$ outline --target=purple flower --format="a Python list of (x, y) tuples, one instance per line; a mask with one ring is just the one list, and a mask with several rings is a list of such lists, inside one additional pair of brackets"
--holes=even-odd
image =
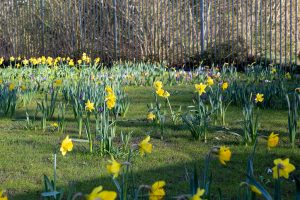
[(98, 110), (99, 113), (102, 113), (104, 111), (103, 107), (99, 107)]

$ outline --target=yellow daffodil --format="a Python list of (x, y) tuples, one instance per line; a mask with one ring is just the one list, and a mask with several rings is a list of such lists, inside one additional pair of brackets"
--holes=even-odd
[(166, 91), (164, 91), (163, 96), (164, 98), (168, 98), (170, 95), (170, 93)]
[(161, 87), (160, 89), (156, 90), (156, 94), (161, 97), (164, 97), (165, 89), (164, 91)]
[(10, 58), (10, 62), (14, 62), (15, 60), (15, 59), (12, 55)]
[(228, 83), (227, 82), (223, 82), (222, 87), (222, 89), (223, 91), (227, 89), (228, 87)]
[(111, 160), (109, 160), (109, 164), (106, 167), (109, 173), (113, 175), (113, 178), (117, 178), (120, 172), (121, 168), (121, 164), (114, 159), (112, 155)]
[(10, 83), (9, 86), (9, 91), (13, 91), (15, 89), (15, 85), (12, 83)]
[(108, 86), (105, 87), (105, 92), (109, 94), (113, 93), (113, 91), (112, 87)]
[(24, 85), (21, 85), (20, 87), (22, 91), (24, 91), (28, 88)]
[(27, 66), (29, 63), (29, 61), (25, 58), (22, 62), (24, 66)]
[(155, 81), (154, 84), (154, 88), (157, 90), (162, 89), (163, 85), (164, 84), (160, 81)]
[(2, 56), (0, 59), (0, 65), (2, 65), (4, 61), (4, 58)]
[(63, 156), (65, 156), (68, 151), (70, 151), (68, 152), (72, 151), (73, 147), (73, 143), (71, 139), (70, 139), (68, 135), (66, 137), (62, 142), (60, 150)]
[(58, 80), (55, 80), (53, 85), (54, 87), (58, 87), (61, 86), (63, 81), (60, 79), (56, 79)]
[(106, 97), (106, 104), (108, 109), (110, 110), (114, 108), (116, 104), (116, 95), (115, 97), (114, 93), (109, 93)]
[(197, 92), (200, 94), (198, 95), (203, 95), (201, 94), (206, 93), (205, 88), (206, 90), (207, 85), (202, 83), (198, 84), (195, 84), (196, 93)]
[(139, 146), (139, 151), (141, 155), (142, 156), (146, 154), (144, 153), (151, 153), (152, 151), (152, 144), (148, 142), (150, 142), (150, 136), (147, 136), (145, 139), (140, 142), (138, 146)]
[(226, 162), (230, 161), (231, 157), (231, 153), (230, 148), (225, 146), (221, 146), (218, 153), (219, 158), (219, 162), (220, 160), (221, 164), (226, 165)]
[(51, 123), (51, 127), (57, 128), (58, 127), (58, 123)]
[(280, 159), (275, 159), (274, 162), (275, 166), (272, 169), (273, 173), (273, 177), (274, 179), (278, 179), (278, 174), (279, 176), (279, 177), (283, 177), (287, 179), (289, 178), (289, 174), (295, 170), (295, 166), (293, 164), (289, 163), (289, 158), (288, 158), (284, 160)]
[(269, 149), (272, 148), (276, 147), (278, 145), (279, 141), (279, 139), (278, 134), (274, 134), (274, 132), (273, 132), (269, 135), (268, 139), (268, 143), (267, 144)]
[(264, 94), (257, 93), (256, 96), (255, 101), (258, 102), (263, 102), (264, 98)]
[(158, 181), (154, 183), (151, 187), (149, 196), (149, 200), (161, 200), (163, 199), (165, 195), (164, 186), (166, 185), (165, 181)]
[(80, 65), (82, 64), (82, 60), (78, 60), (77, 62), (79, 66)]
[(151, 111), (149, 114), (148, 112), (147, 119), (153, 121), (156, 117)]
[(47, 58), (46, 62), (48, 66), (51, 66), (53, 63), (53, 58), (51, 57), (47, 57)]
[(82, 56), (82, 61), (86, 61), (87, 60), (87, 56), (86, 53), (83, 53)]
[(287, 79), (291, 79), (291, 75), (288, 71), (285, 75), (286, 80)]
[(8, 200), (8, 197), (5, 195), (4, 194), (5, 191), (0, 190), (0, 200)]
[(72, 67), (75, 65), (73, 59), (70, 59), (68, 63), (69, 66)]
[(249, 185), (251, 191), (255, 193), (260, 196), (261, 194), (262, 196), (262, 193), (257, 187), (253, 185)]
[(201, 196), (204, 196), (202, 195), (206, 192), (204, 191), (206, 190), (198, 188), (196, 194), (193, 195), (191, 199), (192, 200), (202, 200)]
[(208, 75), (206, 82), (208, 86), (212, 86), (214, 84), (214, 80), (209, 76)]
[(95, 109), (94, 104), (95, 103), (92, 103), (89, 99), (85, 104), (85, 109), (90, 112), (91, 112)]
[(274, 74), (277, 72), (276, 68), (272, 67), (271, 69), (271, 73)]
[(101, 186), (97, 186), (99, 187), (94, 188), (90, 194), (86, 196), (86, 199), (89, 200), (115, 200), (117, 197), (117, 193), (113, 191), (107, 191), (103, 190), (103, 187)]
[(100, 58), (98, 56), (96, 59), (95, 57), (94, 63), (96, 64), (100, 63)]

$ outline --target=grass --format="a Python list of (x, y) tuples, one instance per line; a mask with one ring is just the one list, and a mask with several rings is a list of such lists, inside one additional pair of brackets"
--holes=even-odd
[[(167, 125), (165, 140), (161, 141), (157, 130), (146, 121), (147, 109), (147, 104), (153, 102), (152, 89), (148, 87), (127, 87), (131, 104), (127, 116), (118, 122), (118, 134), (121, 130), (126, 133), (133, 131), (133, 143), (138, 141), (144, 137), (146, 133), (151, 133), (154, 148), (153, 153), (143, 158), (137, 155), (134, 159), (134, 175), (137, 183), (151, 184), (158, 180), (165, 180), (167, 184), (167, 194), (173, 196), (189, 193), (186, 170), (192, 170), (195, 165), (200, 170), (204, 163), (204, 158), (211, 147), (224, 144), (230, 146), (233, 153), (231, 162), (226, 166), (222, 166), (215, 158), (211, 164), (211, 171), (213, 175), (213, 192), (217, 193), (217, 188), (222, 188), (223, 194), (227, 197), (234, 196), (238, 191), (240, 182), (245, 180), (245, 175), (248, 155), (252, 152), (252, 147), (246, 147), (240, 143), (238, 139), (229, 132), (242, 133), (241, 124), (242, 109), (234, 106), (229, 108), (227, 115), (228, 128), (217, 126), (211, 126), (209, 130), (209, 139), (207, 144), (192, 140), (190, 133), (183, 125), (174, 126), (169, 123)], [(14, 200), (35, 199), (41, 199), (40, 194), (43, 190), (43, 173), (50, 177), (53, 172), (53, 151), (59, 148), (59, 143), (65, 135), (50, 131), (43, 132), (39, 129), (33, 130), (24, 129), (25, 111), (20, 108), (14, 119), (0, 119), (0, 187), (8, 190), (10, 198)], [(92, 154), (88, 153), (88, 146), (81, 144), (75, 143), (75, 149), (64, 158), (59, 154), (57, 163), (58, 185), (65, 187), (72, 181), (78, 190), (88, 194), (92, 188), (101, 184), (107, 188), (115, 190), (110, 177), (105, 168), (108, 157), (102, 158), (96, 153)], [(267, 169), (273, 167), (273, 159), (289, 157), (293, 164), (299, 166), (300, 160), (300, 148), (290, 149), (287, 137), (287, 110), (260, 110), (261, 115), (260, 120), (261, 125), (259, 133), (266, 135), (273, 131), (280, 134), (281, 142), (278, 148), (268, 151), (266, 147), (266, 140), (260, 139), (254, 163), (255, 175), (263, 180), (271, 193), (274, 184), (267, 181), (272, 179), (272, 175), (267, 173)], [(170, 100), (172, 105), (177, 106), (181, 105), (183, 109), (192, 104), (193, 86), (188, 86), (165, 87), (171, 94)], [(293, 183), (286, 181), (283, 187), (284, 199), (291, 199), (294, 192)], [(66, 132), (75, 137), (77, 132), (76, 125), (70, 111)], [(118, 160), (125, 160), (124, 156), (120, 155)], [(34, 102), (31, 107), (34, 108)]]

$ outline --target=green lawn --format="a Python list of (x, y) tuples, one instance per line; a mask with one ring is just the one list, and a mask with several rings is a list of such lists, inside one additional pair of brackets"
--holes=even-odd
[[(203, 167), (205, 154), (214, 146), (221, 145), (229, 145), (232, 152), (232, 159), (227, 166), (221, 165), (217, 159), (212, 160), (211, 167), (213, 178), (213, 190), (216, 194), (217, 188), (222, 188), (223, 194), (227, 197), (234, 196), (238, 191), (240, 182), (244, 181), (247, 164), (247, 158), (252, 151), (252, 147), (246, 147), (234, 136), (229, 132), (242, 133), (242, 109), (238, 107), (230, 107), (227, 114), (228, 129), (212, 124), (209, 130), (209, 139), (207, 144), (192, 140), (190, 133), (182, 124), (175, 126), (168, 123), (164, 141), (159, 139), (159, 132), (146, 120), (147, 110), (147, 104), (153, 102), (152, 88), (136, 87), (129, 87), (128, 91), (131, 104), (127, 116), (118, 120), (118, 134), (122, 131), (126, 133), (133, 131), (132, 143), (140, 141), (149, 132), (154, 146), (153, 153), (142, 158), (138, 155), (134, 157), (134, 173), (136, 181), (141, 184), (151, 184), (159, 179), (167, 182), (166, 190), (169, 197), (189, 193), (189, 182), (186, 175), (186, 170), (192, 170), (195, 164), (199, 170)], [(40, 195), (43, 190), (43, 174), (51, 176), (53, 172), (53, 150), (59, 148), (59, 144), (65, 136), (53, 131), (29, 130), (24, 129), (25, 111), (20, 107), (14, 119), (1, 119), (0, 124), (0, 188), (7, 189), (10, 199), (16, 200), (33, 199), (41, 199)], [(78, 191), (89, 193), (93, 187), (100, 185), (115, 190), (110, 176), (107, 172), (105, 166), (109, 157), (102, 158), (96, 153), (92, 154), (88, 153), (88, 147), (78, 143), (74, 143), (74, 150), (64, 157), (59, 154), (57, 162), (58, 184), (65, 187), (70, 182), (74, 182)], [(281, 139), (279, 147), (268, 151), (266, 147), (266, 139), (260, 139), (254, 163), (254, 170), (257, 178), (263, 178), (270, 193), (272, 193), (273, 183), (268, 183), (268, 179), (272, 180), (271, 174), (267, 174), (267, 169), (273, 167), (273, 159), (289, 157), (293, 164), (300, 166), (300, 148), (291, 149), (287, 137), (287, 110), (260, 110), (260, 134), (267, 135), (273, 131), (280, 134)], [(170, 102), (175, 107), (181, 105), (184, 111), (192, 103), (193, 86), (176, 86), (165, 88), (171, 93)], [(77, 129), (70, 109), (66, 133), (76, 137)], [(291, 199), (295, 188), (289, 181), (285, 181), (284, 188), (284, 199)], [(118, 161), (125, 161), (125, 157), (119, 156)]]

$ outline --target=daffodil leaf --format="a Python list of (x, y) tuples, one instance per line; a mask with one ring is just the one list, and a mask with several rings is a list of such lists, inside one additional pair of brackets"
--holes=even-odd
[(56, 197), (59, 193), (60, 195), (60, 192), (54, 191), (50, 192), (43, 192), (41, 195), (44, 197), (52, 197), (50, 196)]

